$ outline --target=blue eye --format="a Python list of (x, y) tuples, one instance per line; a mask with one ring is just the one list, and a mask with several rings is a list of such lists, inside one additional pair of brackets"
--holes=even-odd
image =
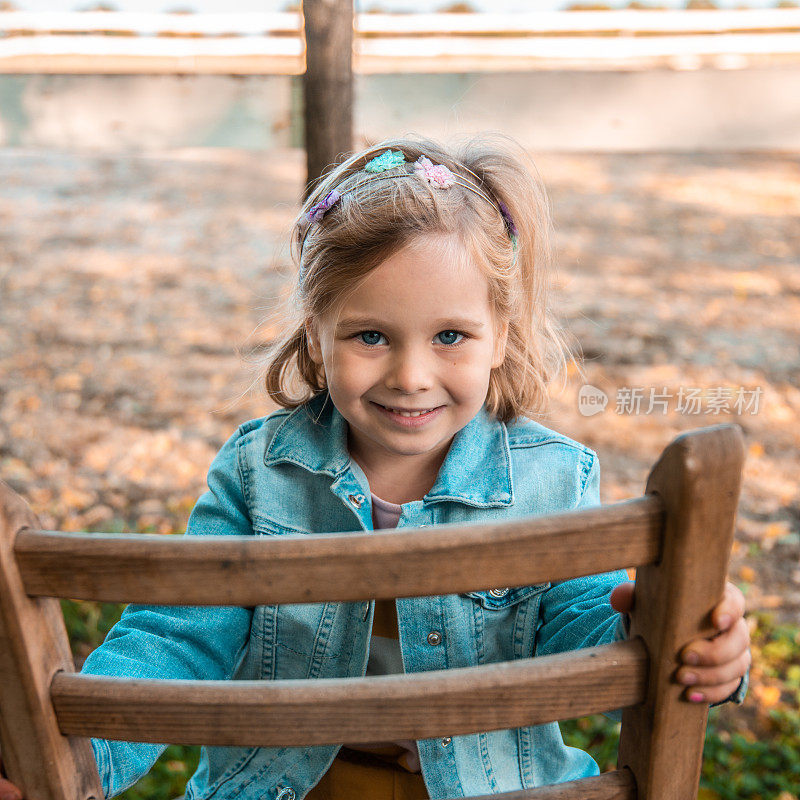
[(374, 346), (382, 343), (383, 335), (377, 331), (363, 331), (357, 335), (364, 344)]
[(454, 345), (459, 343), (464, 338), (462, 334), (456, 331), (449, 330), (438, 333), (437, 336), (441, 344), (448, 345)]

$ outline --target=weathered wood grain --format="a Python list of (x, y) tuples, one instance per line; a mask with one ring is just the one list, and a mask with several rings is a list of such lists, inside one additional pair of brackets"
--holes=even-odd
[(630, 771), (623, 769), (602, 774), (598, 776), (527, 790), (474, 797), (470, 800), (637, 800), (635, 782)]
[(64, 733), (124, 740), (186, 744), (283, 746), (331, 744), (347, 741), (383, 741), (396, 738), (416, 739), (537, 724), (630, 705), (643, 700), (648, 665), (642, 644), (637, 640), (562, 654), (466, 668), (401, 675), (350, 679), (259, 681), (226, 681), (136, 680), (68, 674), (57, 674), (50, 689), (60, 728)]
[(372, 533), (321, 534), (272, 537), (181, 537), (135, 534), (88, 534), (24, 531), (17, 537), (15, 552), (27, 593), (102, 601), (186, 605), (235, 605), (360, 600), (454, 593), (561, 580), (654, 562), (658, 558), (662, 526), (661, 501), (653, 495), (601, 508), (497, 523), (465, 526), (447, 525), (376, 536)]
[(72, 672), (73, 663), (59, 602), (50, 598), (30, 598), (25, 594), (13, 551), (14, 540), (21, 529), (38, 527), (38, 521), (22, 499), (0, 481), (0, 705), (2, 716), (0, 735), (3, 760), (9, 777), (22, 791), (27, 800), (102, 800), (103, 795), (92, 750), (87, 740), (64, 736), (59, 731), (49, 692), (51, 677), (59, 671)]
[(354, 83), (352, 61), (354, 17), (353, 0), (305, 0), (303, 4), (306, 53), (306, 68), (303, 77), (304, 113), (304, 126), (307, 166), (307, 190), (333, 164), (343, 156), (348, 156), (353, 148), (353, 109)]
[(708, 707), (680, 699), (684, 688), (672, 681), (681, 648), (693, 639), (714, 634), (710, 613), (722, 597), (733, 536), (744, 457), (743, 437), (739, 427), (726, 425), (683, 434), (669, 445), (651, 472), (646, 491), (660, 495), (666, 510), (664, 550), (659, 564), (638, 569), (631, 633), (643, 637), (651, 657), (651, 669), (646, 703), (624, 711), (619, 756), (620, 765), (630, 767), (636, 779), (640, 800), (683, 800), (697, 796)]

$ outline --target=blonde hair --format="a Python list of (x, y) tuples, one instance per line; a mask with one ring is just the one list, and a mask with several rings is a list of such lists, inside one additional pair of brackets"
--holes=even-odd
[[(485, 406), (501, 421), (543, 413), (547, 404), (547, 384), (563, 371), (569, 354), (565, 336), (552, 317), (548, 303), (552, 250), (552, 225), (548, 199), (535, 167), (521, 148), (505, 137), (477, 137), (450, 151), (438, 143), (419, 137), (386, 140), (353, 156), (331, 170), (312, 191), (295, 222), (292, 234), (292, 255), (299, 272), (287, 313), (291, 318), (288, 332), (270, 347), (264, 360), (266, 392), (282, 407), (295, 408), (326, 388), (325, 375), (310, 357), (304, 322), (334, 308), (374, 269), (417, 237), (435, 233), (455, 236), (488, 279), (490, 298), (498, 322), (509, 324), (504, 363), (491, 371)], [(419, 177), (399, 177), (398, 169), (373, 175), (362, 171), (367, 161), (389, 149), (402, 152), (409, 162), (423, 156), (452, 170), (458, 181), (446, 191), (437, 191)], [(321, 223), (310, 225), (305, 214), (334, 188), (342, 197), (325, 215)], [(504, 203), (518, 231), (514, 245), (498, 205)], [(477, 192), (463, 186), (462, 182), (478, 187)]]

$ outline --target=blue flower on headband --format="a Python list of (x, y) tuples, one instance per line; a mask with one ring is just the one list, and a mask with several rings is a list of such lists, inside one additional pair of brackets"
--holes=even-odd
[(365, 165), (364, 170), (369, 173), (380, 173), (403, 165), (406, 161), (404, 153), (398, 151), (386, 150), (385, 152), (373, 158)]

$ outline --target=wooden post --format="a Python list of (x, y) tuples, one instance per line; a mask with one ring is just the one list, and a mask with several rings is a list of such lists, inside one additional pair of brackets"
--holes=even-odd
[(354, 13), (352, 0), (303, 0), (306, 50), (306, 70), (303, 78), (304, 96), (304, 125), (307, 160), (307, 181), (304, 196), (308, 196), (311, 185), (341, 156), (352, 151), (353, 84), (352, 57)]
[(712, 635), (711, 612), (723, 595), (732, 541), (744, 459), (743, 437), (739, 426), (723, 425), (681, 435), (666, 448), (650, 475), (645, 492), (658, 494), (666, 507), (664, 545), (659, 563), (637, 570), (631, 636), (642, 636), (651, 659), (646, 703), (623, 711), (618, 766), (631, 768), (636, 780), (639, 800), (686, 800), (697, 796), (708, 707), (681, 699), (684, 687), (673, 681), (681, 648), (693, 639)]
[(59, 600), (55, 598), (31, 598), (25, 592), (14, 555), (14, 543), (17, 533), (24, 528), (39, 529), (36, 517), (22, 499), (0, 481), (0, 745), (8, 777), (21, 789), (26, 800), (102, 800), (103, 793), (89, 739), (63, 736), (59, 731), (50, 697), (50, 683), (57, 671), (75, 671)]

